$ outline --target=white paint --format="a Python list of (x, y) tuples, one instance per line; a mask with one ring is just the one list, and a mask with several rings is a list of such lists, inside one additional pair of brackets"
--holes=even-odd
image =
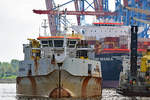
[[(76, 54), (78, 50), (85, 50), (88, 52), (87, 55), (88, 56), (91, 54), (93, 49), (89, 47), (82, 47), (78, 48), (75, 46), (74, 48), (69, 48), (69, 45), (66, 50), (66, 55), (64, 55), (64, 47), (45, 47), (37, 48), (35, 49), (41, 50), (41, 55), (39, 60), (37, 60), (37, 65), (36, 62), (33, 58), (36, 58), (31, 56), (35, 56), (31, 52), (33, 48), (32, 49), (31, 44), (26, 44), (24, 48), (24, 53), (25, 59), (19, 63), (19, 70), (18, 75), (19, 77), (28, 76), (30, 71), (31, 74), (29, 75), (33, 76), (42, 75), (46, 75), (54, 71), (55, 70), (59, 70), (59, 67), (61, 67), (61, 70), (64, 70), (68, 72), (73, 75), (78, 76), (89, 76), (100, 77), (102, 76), (101, 71), (101, 65), (99, 61), (95, 61), (91, 59), (85, 59), (77, 58), (77, 54)], [(76, 44), (74, 45), (77, 45), (78, 41), (78, 38), (76, 41), (74, 38), (74, 40)], [(58, 63), (63, 63), (62, 66), (58, 66)], [(68, 43), (69, 39), (66, 39), (66, 43)], [(76, 53), (74, 54), (70, 53), (73, 51)], [(45, 41), (48, 40), (46, 41), (51, 40), (49, 39), (45, 39)], [(56, 39), (50, 39), (52, 40), (57, 40), (57, 37)], [(60, 59), (60, 60), (57, 58), (62, 58), (63, 60)], [(54, 58), (53, 56), (54, 54)], [(62, 39), (63, 41), (63, 38)]]
[[(0, 61), (9, 61), (12, 59), (19, 59), (19, 60), (23, 59), (22, 46), (22, 44), (27, 42), (26, 38), (36, 38), (39, 34), (39, 26), (41, 25), (42, 19), (44, 19), (48, 17), (45, 15), (37, 15), (32, 12), (33, 9), (45, 9), (45, 0), (0, 0), (0, 38)], [(111, 8), (109, 9), (114, 9), (114, 3), (111, 3), (115, 1), (113, 0), (109, 0), (110, 4), (109, 2)], [(73, 20), (76, 18), (74, 17), (70, 17), (69, 19), (74, 23), (77, 21)], [(54, 0), (59, 3), (56, 4), (58, 4), (62, 3), (62, 0)], [(69, 5), (69, 8), (68, 10), (72, 9), (72, 6)], [(64, 6), (63, 10), (65, 8)], [(90, 20), (86, 21), (89, 22), (89, 21)], [(68, 5), (66, 5), (67, 6), (68, 8)], [(91, 23), (93, 20), (92, 18), (92, 20)], [(66, 2), (65, 0), (64, 2)], [(91, 19), (90, 17), (89, 19)]]

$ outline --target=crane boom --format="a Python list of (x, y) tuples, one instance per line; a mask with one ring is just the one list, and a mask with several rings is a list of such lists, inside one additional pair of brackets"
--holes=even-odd
[[(53, 35), (54, 37), (57, 32), (56, 25), (57, 27), (56, 23), (55, 16), (50, 16), (52, 15), (48, 14), (48, 18), (49, 24), (50, 28), (49, 26), (52, 37)], [(52, 2), (52, 0), (45, 0), (46, 6), (46, 8), (49, 10), (54, 8), (52, 7), (55, 7)]]
[[(117, 14), (113, 12), (109, 12), (95, 11), (97, 12), (93, 11), (66, 11), (66, 14), (69, 15), (95, 15), (104, 16), (111, 15), (115, 15)], [(54, 15), (58, 14), (58, 11), (56, 10), (33, 10), (34, 13), (39, 14), (50, 14)], [(65, 11), (59, 11), (59, 14), (65, 14)]]
[(150, 21), (140, 19), (133, 17), (134, 20), (147, 24), (149, 24), (150, 26)]
[[(80, 0), (74, 0), (75, 10), (78, 11), (79, 11), (79, 5), (78, 1)], [(80, 18), (80, 16), (78, 15), (76, 16), (78, 25), (81, 25)]]
[(128, 7), (128, 0), (123, 0), (125, 8), (127, 5)]
[(145, 10), (137, 8), (127, 7), (125, 7), (129, 10), (132, 10), (136, 12), (143, 13), (147, 15), (150, 15), (150, 11), (149, 10)]

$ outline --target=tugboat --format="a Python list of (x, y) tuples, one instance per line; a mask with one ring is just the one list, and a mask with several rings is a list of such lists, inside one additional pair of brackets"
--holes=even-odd
[(150, 97), (150, 48), (147, 49), (147, 53), (141, 58), (140, 65), (137, 65), (137, 35), (138, 27), (136, 26), (132, 26), (131, 29), (131, 54), (130, 61), (129, 63), (129, 59), (124, 59), (123, 70), (123, 72), (121, 72), (120, 77), (119, 87), (117, 89), (117, 93), (121, 94), (125, 96), (137, 96)]
[(81, 40), (79, 37), (75, 37), (75, 35), (69, 36), (65, 35), (59, 36), (40, 36), (36, 39), (27, 39), (29, 40), (29, 44), (24, 44), (23, 47), (24, 56), (24, 60), (19, 62), (19, 70), (18, 75), (16, 81), (17, 81), (16, 86), (17, 97), (20, 98), (50, 98), (50, 100), (56, 100), (54, 99), (61, 100), (63, 99), (68, 100), (74, 100), (72, 99), (79, 100), (100, 100), (102, 96), (102, 87), (101, 89), (102, 80), (101, 65), (99, 61), (92, 60), (94, 54), (94, 48), (90, 47), (85, 40)]

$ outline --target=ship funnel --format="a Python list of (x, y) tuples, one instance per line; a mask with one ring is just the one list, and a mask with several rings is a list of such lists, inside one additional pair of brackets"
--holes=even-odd
[(137, 38), (138, 26), (131, 26), (131, 45), (130, 43), (131, 56), (130, 61), (131, 65), (130, 69), (132, 78), (133, 77), (136, 77), (137, 75)]

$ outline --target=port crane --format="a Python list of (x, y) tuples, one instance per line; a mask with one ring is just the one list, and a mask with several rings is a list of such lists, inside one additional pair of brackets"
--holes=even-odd
[[(125, 23), (123, 24), (126, 25), (133, 25), (135, 22), (139, 27), (141, 27), (139, 26), (144, 27), (144, 30), (137, 36), (143, 38), (147, 38), (150, 36), (147, 33), (149, 29), (149, 24), (143, 22), (143, 20), (148, 20), (149, 22), (150, 16), (150, 1), (148, 0), (123, 0), (123, 4), (121, 1), (122, 0), (114, 0), (116, 1), (115, 4), (116, 2), (115, 12), (117, 13), (116, 15), (118, 16), (113, 16), (113, 19), (116, 21)], [(142, 20), (137, 20), (137, 19), (141, 19)], [(136, 17), (136, 21), (135, 19)]]
[[(39, 14), (48, 14), (48, 17), (50, 15), (57, 16), (58, 14), (61, 15), (65, 15), (63, 14), (70, 15), (76, 15), (78, 19), (78, 16), (85, 15), (98, 16), (102, 16), (102, 17), (111, 15), (115, 16), (117, 14), (114, 12), (110, 12), (96, 11), (66, 11), (68, 10), (64, 11), (52, 10), (33, 10), (34, 13)], [(51, 27), (55, 27), (53, 26), (55, 25), (51, 25), (50, 29), (52, 28), (51, 32), (52, 35), (56, 35), (56, 33), (59, 32), (60, 26), (59, 27), (60, 23), (56, 26), (59, 26), (57, 29), (57, 30), (58, 31), (54, 30), (56, 27), (54, 29)], [(52, 24), (52, 22), (50, 23)], [(79, 23), (79, 20), (78, 21)]]
[(150, 21), (139, 19), (135, 17), (132, 18), (136, 21), (137, 21), (147, 24), (149, 24), (150, 26)]
[(139, 19), (135, 17), (133, 17), (133, 21), (134, 20), (138, 22), (145, 23), (146, 24), (145, 27), (144, 31), (140, 34), (137, 35), (140, 37), (144, 37), (144, 35), (147, 39), (149, 37), (149, 33), (148, 35), (147, 32), (149, 29), (150, 25), (150, 21)]
[[(96, 11), (98, 12), (92, 11), (66, 11), (66, 15), (91, 15), (96, 16), (94, 15), (101, 16), (106, 16), (111, 15), (115, 15), (115, 13), (113, 12), (108, 12)], [(34, 13), (39, 14), (48, 14), (57, 15), (58, 13), (58, 11), (50, 10), (33, 10)], [(65, 14), (65, 11), (59, 11), (59, 14)]]
[[(131, 25), (132, 24), (136, 23), (133, 21), (134, 19), (136, 22), (137, 23), (138, 22), (146, 24), (143, 26), (145, 27), (143, 32), (142, 32), (137, 36), (141, 37), (145, 37), (148, 38), (149, 37), (149, 33), (148, 35), (147, 32), (149, 29), (149, 27), (150, 21), (144, 19), (140, 19), (135, 17), (131, 18), (133, 19)], [(150, 15), (150, 11), (148, 10), (144, 10), (139, 8), (135, 8), (129, 7), (128, 6), (125, 8), (131, 11), (134, 11), (138, 13), (142, 13), (146, 15)]]
[[(74, 11), (73, 13), (74, 13), (77, 19), (77, 24), (79, 25), (83, 25), (84, 22), (87, 15), (91, 15), (92, 14), (87, 14), (81, 13), (81, 12), (85, 12), (89, 11), (93, 13), (96, 12), (101, 12), (101, 14), (93, 14), (94, 17), (95, 15), (97, 19), (103, 18), (106, 19), (113, 19), (118, 22), (123, 22), (125, 26), (126, 25), (130, 25), (136, 22), (134, 21), (136, 20), (132, 20), (131, 22), (131, 16), (132, 18), (136, 16), (136, 18), (144, 20), (147, 19), (149, 19), (150, 1), (148, 0), (123, 0), (123, 2), (122, 4), (122, 0), (115, 0), (115, 10), (114, 12), (110, 12), (109, 9), (109, 0), (66, 0), (65, 3), (59, 5), (59, 7), (63, 7), (70, 4), (71, 6), (75, 8), (75, 11), (79, 12), (76, 15)], [(57, 32), (59, 28), (58, 27), (60, 23), (59, 22), (59, 18), (57, 14), (49, 13), (48, 15), (50, 30), (53, 36), (54, 35), (57, 33)], [(55, 12), (58, 7), (55, 2), (57, 1), (55, 0), (45, 0), (46, 4), (47, 11), (48, 10), (50, 10)], [(142, 32), (140, 37), (148, 37), (147, 32), (148, 28), (147, 24), (146, 24), (142, 22), (138, 21), (137, 23), (139, 27), (140, 26), (145, 27), (144, 31)], [(106, 15), (103, 16), (102, 12), (106, 12)], [(136, 12), (135, 10), (140, 11), (141, 12)], [(68, 14), (71, 13), (73, 12), (69, 12)], [(73, 5), (71, 5), (72, 2)], [(108, 11), (109, 13), (109, 14), (107, 13)], [(70, 11), (72, 10), (67, 10)], [(132, 10), (133, 8), (134, 10)], [(140, 9), (142, 10), (139, 10)], [(80, 12), (80, 15), (79, 13)]]
[(136, 12), (141, 13), (148, 15), (150, 15), (150, 11), (149, 10), (145, 10), (138, 8), (126, 7), (126, 9), (131, 10)]
[[(71, 13), (75, 13), (71, 15), (75, 15), (77, 20), (77, 25), (83, 25), (83, 24), (85, 21), (86, 16), (89, 15), (96, 16), (97, 20), (99, 18), (107, 18), (107, 16), (116, 16), (116, 12), (110, 12), (108, 8), (109, 8), (108, 5), (108, 1), (110, 0), (69, 0), (63, 1), (64, 3), (59, 4), (59, 6), (56, 6), (56, 4), (55, 0), (45, 0), (46, 5), (46, 9), (50, 11), (54, 11), (54, 12), (60, 7), (60, 8), (70, 4), (70, 5), (73, 6), (71, 7), (76, 9), (72, 12), (71, 10), (68, 10), (68, 14)], [(58, 15), (51, 12), (52, 13), (48, 13), (48, 17), (49, 21), (50, 31), (52, 35), (56, 35), (56, 33), (58, 33), (60, 21), (59, 22), (59, 17)], [(45, 10), (44, 12), (46, 13)], [(72, 3), (73, 5), (71, 5)], [(65, 8), (67, 8), (66, 6)]]
[[(139, 9), (139, 8), (126, 7), (126, 9), (134, 11), (138, 13), (142, 13), (148, 15), (150, 15), (150, 11), (148, 10)], [(150, 21), (146, 20), (148, 21), (141, 19), (139, 19), (135, 17), (132, 18), (135, 20), (146, 24), (150, 24)]]
[[(144, 24), (148, 25), (147, 30), (144, 31), (148, 31), (149, 27), (150, 21), (145, 20), (137, 18), (138, 17), (133, 17), (132, 20), (137, 21), (134, 23), (132, 23), (131, 30), (131, 43), (130, 47), (131, 51), (130, 63), (124, 65), (124, 68), (120, 75), (120, 80), (119, 87), (117, 89), (117, 93), (127, 96), (135, 96), (150, 97), (150, 80), (148, 79), (150, 76), (149, 64), (150, 58), (150, 48), (148, 48), (146, 54), (140, 59), (141, 63), (139, 67), (139, 65), (137, 65), (137, 40), (138, 36), (137, 35), (138, 29), (137, 22), (144, 23)], [(126, 6), (128, 7), (125, 8), (131, 11), (134, 11), (138, 13), (142, 13), (146, 15), (150, 15), (150, 12), (148, 10), (144, 10), (139, 8), (134, 8)], [(148, 35), (146, 34), (141, 34), (144, 35), (148, 37)], [(140, 37), (142, 37), (141, 35)]]

